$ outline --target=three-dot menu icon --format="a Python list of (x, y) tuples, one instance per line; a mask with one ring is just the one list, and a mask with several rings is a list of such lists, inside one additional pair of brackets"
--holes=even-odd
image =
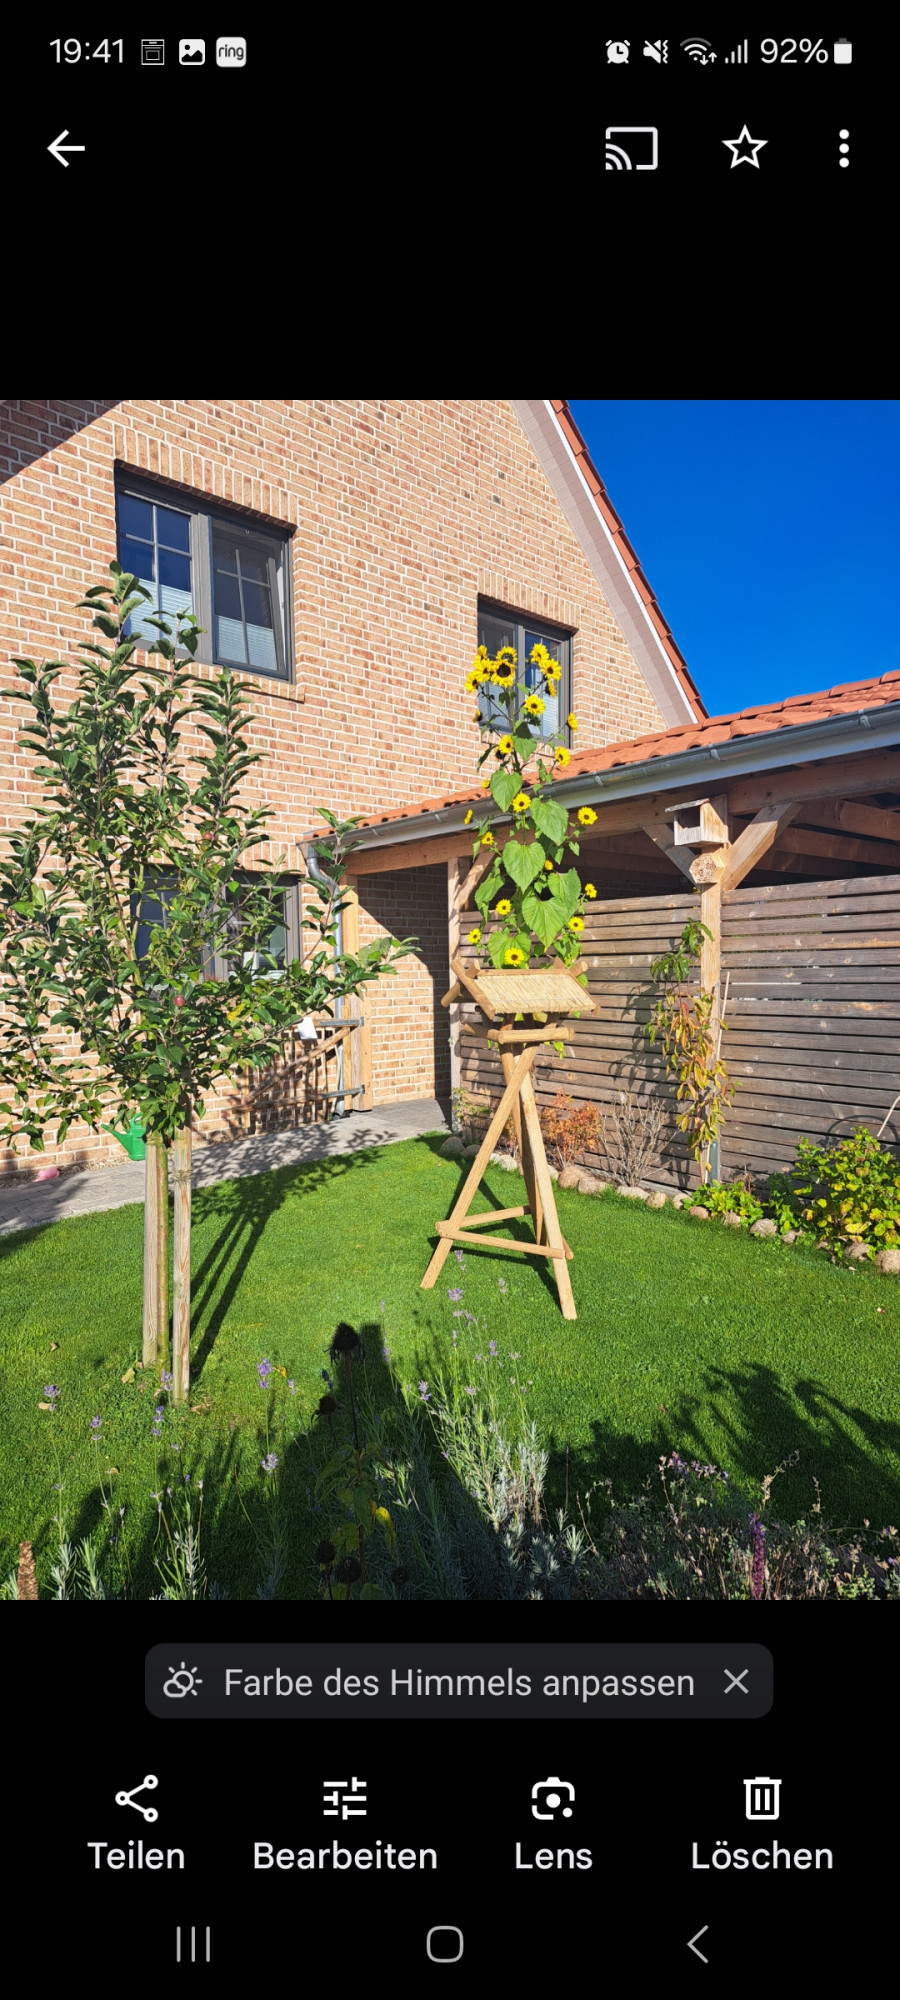
[(849, 167), (849, 130), (843, 127), (839, 133), (839, 167), (844, 168)]

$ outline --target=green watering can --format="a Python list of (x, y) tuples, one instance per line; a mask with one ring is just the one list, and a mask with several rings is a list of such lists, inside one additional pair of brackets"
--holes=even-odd
[(109, 1130), (123, 1146), (132, 1160), (143, 1160), (145, 1156), (145, 1134), (143, 1125), (139, 1116), (135, 1114), (126, 1133), (119, 1131), (108, 1124), (102, 1124), (101, 1129)]

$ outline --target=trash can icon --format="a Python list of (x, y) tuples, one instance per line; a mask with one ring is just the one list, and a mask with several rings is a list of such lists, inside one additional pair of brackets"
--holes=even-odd
[(745, 1815), (748, 1820), (777, 1820), (779, 1816), (779, 1805), (781, 1780), (768, 1777), (756, 1777), (744, 1781), (746, 1801)]

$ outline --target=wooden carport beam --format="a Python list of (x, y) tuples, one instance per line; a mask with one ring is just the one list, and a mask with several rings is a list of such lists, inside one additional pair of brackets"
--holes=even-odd
[(782, 797), (762, 807), (730, 848), (718, 881), (718, 889), (723, 893), (737, 887), (770, 849), (778, 835), (797, 816), (801, 803), (795, 798), (786, 799)]
[(642, 829), (654, 842), (662, 852), (687, 878), (691, 880), (691, 865), (694, 858), (692, 849), (675, 843), (672, 828), (662, 816), (645, 819)]

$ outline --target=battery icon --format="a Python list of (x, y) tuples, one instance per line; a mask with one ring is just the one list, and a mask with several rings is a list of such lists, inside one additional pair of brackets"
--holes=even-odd
[(849, 64), (852, 60), (852, 42), (842, 37), (834, 45), (834, 63), (839, 64)]

